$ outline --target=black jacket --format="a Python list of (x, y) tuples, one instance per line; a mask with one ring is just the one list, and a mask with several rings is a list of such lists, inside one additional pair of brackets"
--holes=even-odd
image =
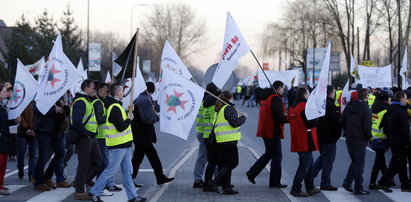
[[(127, 129), (130, 125), (131, 124), (131, 120), (129, 119), (123, 120), (122, 114), (121, 110), (117, 107), (113, 107), (108, 118), (108, 121), (113, 124), (117, 131), (122, 132)], [(119, 101), (111, 97), (108, 97), (106, 102), (105, 105), (107, 109), (111, 106), (110, 105), (117, 103), (121, 105), (119, 106), (122, 106), (122, 103)], [(132, 141), (131, 141), (118, 145), (114, 146), (110, 146), (107, 148), (112, 149), (123, 148), (127, 148), (132, 146)]]
[(97, 122), (99, 125), (104, 124), (106, 120), (106, 117), (104, 115), (104, 108), (105, 108), (104, 104), (106, 101), (106, 100), (101, 98), (97, 98), (95, 99), (99, 99), (102, 101), (100, 102), (101, 101), (96, 101), (93, 106), (94, 108), (95, 113)]
[(327, 97), (326, 104), (326, 111), (325, 116), (319, 118), (319, 122), (317, 126), (317, 136), (319, 145), (332, 144), (336, 143), (340, 137), (341, 135), (341, 127), (339, 123), (340, 113), (339, 108), (335, 106), (334, 101), (333, 99)]
[(372, 119), (372, 114), (367, 103), (361, 100), (356, 100), (349, 103), (341, 116), (340, 121), (342, 127), (345, 131), (346, 137), (346, 143), (353, 146), (367, 146), (368, 142), (372, 137), (371, 133)]
[(410, 140), (410, 132), (408, 115), (406, 106), (402, 106), (398, 104), (393, 103), (388, 109), (384, 117), (385, 117), (384, 128), (384, 132), (387, 136), (391, 147), (405, 147)]
[(133, 113), (134, 115), (134, 119), (132, 122), (133, 137), (135, 145), (148, 145), (156, 142), (157, 141), (155, 129), (154, 124), (159, 121), (159, 117), (154, 111), (153, 106), (154, 104), (156, 112), (160, 108), (152, 100), (147, 94), (146, 92), (142, 92), (134, 101), (134, 109)]
[[(84, 102), (80, 100), (74, 103), (73, 108), (71, 120), (72, 120), (71, 126), (76, 132), (84, 137), (94, 137), (98, 134), (97, 133), (93, 133), (87, 130), (84, 125), (82, 121), (84, 115), (86, 111), (86, 106)], [(82, 97), (86, 98), (90, 103), (91, 105), (92, 99), (92, 98), (85, 94), (80, 93), (76, 93), (76, 95), (74, 99), (75, 100)]]
[(10, 149), (11, 141), (11, 137), (9, 129), (9, 125), (8, 114), (7, 108), (2, 104), (4, 103), (0, 103), (0, 153), (6, 153), (11, 152), (11, 147)]

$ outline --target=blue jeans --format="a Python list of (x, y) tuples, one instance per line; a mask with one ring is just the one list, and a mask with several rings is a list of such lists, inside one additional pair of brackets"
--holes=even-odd
[(265, 147), (265, 152), (254, 164), (249, 170), (246, 174), (252, 178), (255, 178), (264, 168), (268, 163), (271, 159), (270, 173), (269, 186), (277, 186), (281, 184), (281, 179), (282, 171), (281, 166), (282, 158), (282, 154), (281, 141), (280, 136), (275, 136), (272, 138), (263, 138), (264, 143)]
[[(97, 177), (98, 178), (104, 170), (109, 164), (109, 152), (108, 148), (105, 143), (105, 139), (97, 139), (98, 141), (101, 154), (102, 158), (102, 163), (99, 169), (98, 168)], [(115, 185), (115, 181), (114, 176), (111, 176), (109, 179), (107, 184), (106, 187), (111, 187)]]
[(109, 149), (109, 164), (107, 168), (103, 171), (90, 191), (90, 193), (97, 196), (101, 195), (109, 180), (117, 171), (120, 167), (122, 172), (123, 180), (123, 185), (126, 191), (127, 196), (129, 201), (130, 200), (137, 197), (138, 195), (132, 179), (132, 174), (133, 168), (131, 162), (131, 148), (122, 148), (118, 149)]
[[(36, 181), (35, 185), (39, 185), (44, 183), (45, 179), (51, 179), (53, 173), (56, 173), (56, 181), (59, 182), (65, 181), (64, 174), (64, 163), (63, 161), (65, 152), (64, 143), (64, 135), (59, 133), (54, 134), (46, 133), (37, 133), (39, 156), (35, 170), (35, 176)], [(55, 153), (55, 155), (50, 163), (48, 169), (44, 172), (45, 165), (50, 159), (53, 152)]]
[(349, 155), (351, 159), (351, 163), (343, 183), (346, 185), (351, 186), (351, 185), (354, 179), (355, 181), (355, 185), (354, 189), (355, 191), (359, 191), (363, 189), (363, 175), (366, 153), (366, 147), (364, 146), (352, 146), (348, 144), (347, 143), (347, 148)]
[(199, 142), (198, 154), (197, 159), (195, 165), (193, 175), (194, 173), (194, 178), (197, 182), (197, 180), (202, 180), (203, 178), (204, 171), (207, 163), (207, 152), (202, 133), (197, 133), (197, 138)]
[(323, 188), (330, 187), (331, 185), (331, 181), (330, 177), (335, 159), (336, 157), (336, 144), (327, 144), (323, 145), (320, 145), (319, 148), (320, 155), (316, 160), (313, 167), (313, 177), (316, 178), (321, 169), (322, 170), (320, 187), (325, 187)]
[(305, 152), (298, 152), (299, 158), (299, 165), (293, 181), (293, 184), (291, 190), (293, 192), (298, 192), (296, 193), (302, 192), (302, 181), (304, 180), (306, 191), (308, 192), (314, 189), (314, 185), (312, 173), (313, 162), (312, 151), (309, 151)]
[(18, 152), (17, 153), (17, 168), (19, 169), (23, 169), (24, 167), (25, 156), (27, 147), (28, 145), (29, 152), (28, 171), (28, 175), (30, 176), (34, 173), (38, 158), (38, 146), (37, 139), (35, 138), (30, 138), (18, 136), (17, 139)]

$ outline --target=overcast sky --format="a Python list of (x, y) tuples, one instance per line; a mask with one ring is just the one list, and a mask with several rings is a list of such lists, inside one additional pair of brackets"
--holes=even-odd
[[(145, 6), (135, 6), (133, 13), (133, 30), (137, 27), (145, 13), (152, 4), (171, 4), (177, 2), (184, 2), (190, 5), (196, 12), (197, 16), (206, 20), (207, 28), (207, 35), (208, 47), (189, 59), (194, 65), (204, 70), (212, 64), (217, 62), (217, 55), (221, 51), (225, 28), (226, 12), (230, 12), (254, 52), (258, 55), (259, 37), (263, 30), (264, 25), (271, 21), (275, 21), (281, 19), (283, 7), (287, 0), (90, 0), (90, 30), (94, 30), (117, 33), (121, 37), (128, 41), (130, 37), (131, 29), (131, 8), (136, 4), (148, 4)], [(56, 19), (60, 19), (63, 15), (66, 5), (70, 4), (74, 15), (75, 21), (82, 30), (86, 31), (87, 19), (87, 0), (0, 0), (0, 19), (3, 19), (8, 26), (13, 26), (23, 13), (34, 25), (34, 18), (41, 14), (46, 9)], [(253, 69), (257, 67), (255, 62), (250, 53), (241, 60), (242, 64), (249, 66)], [(270, 69), (274, 66), (271, 62)]]

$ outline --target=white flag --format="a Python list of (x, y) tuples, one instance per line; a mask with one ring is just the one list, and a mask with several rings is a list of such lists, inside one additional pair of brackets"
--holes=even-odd
[(77, 68), (77, 69), (79, 72), (81, 76), (84, 80), (87, 79), (88, 79), (87, 70), (84, 69), (84, 64), (83, 66), (82, 58), (80, 58)]
[(408, 67), (407, 60), (408, 53), (407, 52), (407, 46), (405, 49), (403, 58), (401, 67), (400, 71), (400, 75), (402, 79), (401, 78), (402, 82), (402, 89), (404, 90), (408, 88), (407, 74), (408, 70), (407, 72)]
[(191, 79), (193, 77), (192, 76), (183, 62), (177, 54), (169, 42), (166, 39), (164, 46), (161, 59), (161, 68), (168, 68), (178, 73), (187, 79)]
[(17, 118), (25, 109), (34, 98), (36, 94), (39, 85), (37, 82), (21, 62), (21, 61), (17, 59), (17, 66), (16, 75), (13, 92), (12, 96), (10, 100), (9, 111), (9, 117), (8, 115), (9, 120)]
[(172, 134), (185, 140), (186, 141), (192, 127), (198, 111), (200, 107), (205, 90), (191, 81), (184, 78), (171, 70), (167, 68), (163, 68), (163, 83), (160, 88), (160, 93), (162, 94), (159, 99), (160, 109), (160, 131)]
[(230, 14), (231, 13), (227, 13), (226, 26), (221, 58), (219, 63), (214, 74), (212, 81), (218, 88), (222, 89), (225, 84), (231, 75), (234, 69), (238, 64), (240, 58), (249, 52), (250, 52), (249, 46), (235, 22)]
[[(53, 52), (53, 49), (56, 48), (57, 48), (63, 52), (62, 38), (60, 32), (58, 32), (57, 36), (55, 41), (53, 41), (54, 44), (51, 52)], [(40, 84), (43, 79), (43, 76), (47, 75), (46, 72), (46, 65), (43, 65), (45, 66), (41, 69), (40, 70), (38, 80), (38, 81)], [(50, 59), (50, 55), (48, 59), (46, 62)]]
[(63, 52), (61, 49), (54, 45), (47, 61), (46, 68), (45, 72), (40, 83), (39, 89), (37, 93), (36, 99), (36, 105), (41, 113), (46, 114), (48, 111), (66, 92), (68, 90), (73, 86), (75, 82), (79, 80), (81, 76), (75, 67)]
[(84, 66), (83, 65), (81, 57), (80, 59), (77, 68), (78, 73), (82, 76), (71, 86), (70, 90), (72, 95), (75, 96), (75, 93), (79, 92), (81, 89), (81, 85), (83, 81), (87, 79), (87, 70), (84, 70)]
[(106, 80), (105, 78), (105, 83), (109, 83), (108, 84), (112, 83), (112, 79), (111, 78), (110, 73), (111, 72), (107, 71)]
[(117, 76), (121, 71), (122, 69), (123, 68), (114, 61), (117, 59), (117, 55), (113, 52), (112, 53), (112, 65), (113, 73), (114, 77), (118, 77)]
[[(147, 87), (142, 74), (139, 67), (138, 63), (137, 62), (136, 75), (134, 89), (134, 99), (136, 99), (139, 95), (141, 93), (145, 91)], [(124, 93), (124, 97), (122, 101), (122, 105), (125, 110), (127, 111), (130, 103), (131, 95), (131, 88), (132, 80), (131, 78), (127, 78), (125, 84), (123, 88)]]
[(36, 75), (40, 75), (39, 74), (42, 68), (44, 68), (45, 64), (45, 60), (43, 56), (42, 58), (35, 63), (33, 64), (27, 65), (25, 66), (26, 68), (32, 76)]
[(327, 89), (329, 72), (330, 56), (331, 48), (331, 44), (329, 41), (327, 50), (323, 64), (321, 69), (320, 76), (318, 81), (317, 86), (312, 92), (309, 97), (307, 101), (305, 112), (305, 114), (307, 118), (307, 120), (312, 120), (320, 117), (325, 115), (326, 103), (327, 93)]
[(341, 96), (341, 113), (343, 112), (346, 106), (351, 99), (351, 91), (349, 89), (349, 79), (348, 79), (343, 89)]

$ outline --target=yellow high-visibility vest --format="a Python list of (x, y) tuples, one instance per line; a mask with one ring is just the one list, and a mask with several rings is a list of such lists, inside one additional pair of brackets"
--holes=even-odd
[(213, 125), (216, 120), (215, 104), (206, 108), (204, 108), (203, 113), (203, 138), (209, 138), (211, 132), (213, 128)]
[(225, 118), (224, 116), (224, 112), (225, 108), (229, 105), (226, 105), (222, 107), (217, 115), (217, 119), (214, 127), (214, 131), (216, 136), (216, 142), (219, 143), (234, 141), (242, 139), (241, 138), (241, 136), (240, 127), (232, 127), (229, 123)]
[(374, 112), (372, 115), (372, 125), (371, 132), (374, 140), (375, 139), (387, 139), (387, 136), (384, 134), (383, 129), (382, 127), (380, 130), (380, 125), (382, 120), (384, 116), (387, 111), (388, 110), (382, 110), (382, 111), (376, 114)]
[[(74, 104), (78, 101), (83, 101), (85, 104), (85, 108), (86, 106), (85, 112), (83, 116), (82, 121), (83, 124), (87, 121), (85, 128), (89, 131), (96, 134), (98, 126), (95, 115), (93, 106), (89, 101), (89, 100), (83, 97), (79, 97), (81, 98), (78, 98), (74, 101), (72, 106), (70, 109), (70, 121), (71, 125), (73, 123), (72, 119), (72, 115)], [(88, 121), (87, 122), (88, 117), (90, 117)]]
[(374, 96), (376, 95), (370, 94), (368, 96), (368, 103), (370, 110), (372, 106), (375, 101), (376, 97)]
[(106, 125), (106, 131), (105, 137), (107, 147), (108, 146), (114, 146), (126, 143), (133, 140), (132, 130), (131, 129), (131, 125), (128, 126), (125, 131), (120, 132), (115, 128), (114, 124), (109, 122), (109, 118), (113, 108), (115, 107), (119, 108), (122, 114), (123, 121), (127, 119), (127, 115), (125, 111), (119, 103), (115, 103), (111, 105), (110, 105), (108, 109), (107, 108)]
[(335, 92), (335, 106), (340, 107), (340, 105), (339, 101), (342, 94), (342, 90), (339, 90)]
[[(100, 139), (104, 139), (105, 137), (106, 123), (104, 122), (103, 124), (99, 124), (98, 127), (98, 133), (96, 137), (96, 138)], [(100, 102), (102, 104), (103, 108), (103, 117), (106, 117), (107, 115), (107, 110), (104, 106), (103, 100), (102, 102), (99, 98), (96, 98), (92, 103), (93, 107), (96, 102)]]
[(195, 128), (197, 133), (203, 133), (204, 124), (203, 123), (203, 112), (204, 108), (203, 106), (203, 102), (202, 102), (195, 120), (196, 122), (196, 128)]

